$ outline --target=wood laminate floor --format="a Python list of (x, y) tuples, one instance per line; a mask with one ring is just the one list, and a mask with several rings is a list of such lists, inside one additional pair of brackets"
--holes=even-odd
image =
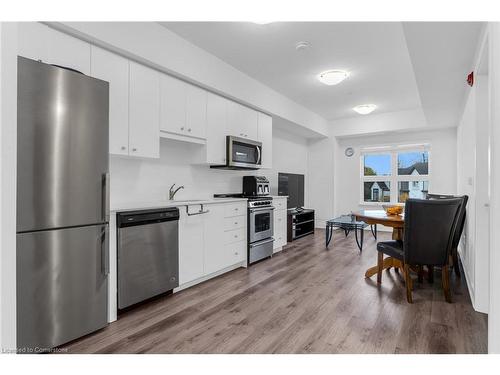
[[(446, 303), (442, 292), (440, 272), (436, 272), (434, 284), (414, 282), (414, 304), (406, 303), (404, 283), (401, 276), (392, 271), (384, 271), (382, 286), (377, 286), (376, 277), (364, 279), (365, 270), (376, 263), (376, 240), (366, 232), (363, 254), (358, 252), (352, 232), (346, 239), (340, 231), (336, 231), (328, 250), (324, 249), (324, 230), (317, 230), (314, 236), (308, 236), (288, 245), (284, 251), (247, 269), (241, 268), (178, 293), (151, 301), (121, 315), (118, 320), (101, 330), (65, 346), (69, 353), (485, 353), (487, 349), (487, 317), (473, 310), (464, 280), (452, 278), (453, 304)], [(379, 233), (379, 240), (390, 239), (388, 233)]]

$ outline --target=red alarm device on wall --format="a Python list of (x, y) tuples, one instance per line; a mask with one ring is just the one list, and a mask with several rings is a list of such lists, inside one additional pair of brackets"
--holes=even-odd
[(468, 85), (472, 87), (474, 83), (474, 72), (471, 72), (467, 77), (467, 81)]

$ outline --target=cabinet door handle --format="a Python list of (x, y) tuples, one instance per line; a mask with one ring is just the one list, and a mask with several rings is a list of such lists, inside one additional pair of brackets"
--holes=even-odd
[(188, 132), (191, 132), (191, 128), (188, 128)]
[(121, 150), (126, 150), (126, 148), (127, 147), (123, 146), (122, 145)]
[(181, 128), (179, 129), (183, 131), (184, 129), (184, 127), (179, 127)]
[(133, 153), (134, 152), (137, 151), (137, 148), (132, 148)]

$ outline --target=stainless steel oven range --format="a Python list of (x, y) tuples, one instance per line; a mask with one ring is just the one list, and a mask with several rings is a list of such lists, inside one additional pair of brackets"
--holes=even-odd
[(273, 244), (274, 240), (273, 235), (273, 214), (274, 208), (272, 205), (272, 197), (251, 197), (248, 201), (248, 264), (254, 263), (262, 259), (272, 256), (273, 252)]

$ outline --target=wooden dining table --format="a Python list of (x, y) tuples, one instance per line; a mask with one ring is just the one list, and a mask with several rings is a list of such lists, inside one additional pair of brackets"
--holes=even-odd
[[(393, 229), (392, 236), (393, 240), (403, 240), (404, 214), (398, 215), (389, 215), (383, 210), (360, 210), (362, 211), (354, 212), (356, 220), (366, 222), (364, 223), (371, 225), (378, 224), (394, 228)], [(401, 261), (392, 257), (386, 257), (383, 262), (383, 269), (388, 269), (393, 267), (397, 270), (403, 270), (403, 265)], [(365, 277), (368, 278), (378, 273), (378, 266), (376, 265), (369, 268), (365, 273)]]

